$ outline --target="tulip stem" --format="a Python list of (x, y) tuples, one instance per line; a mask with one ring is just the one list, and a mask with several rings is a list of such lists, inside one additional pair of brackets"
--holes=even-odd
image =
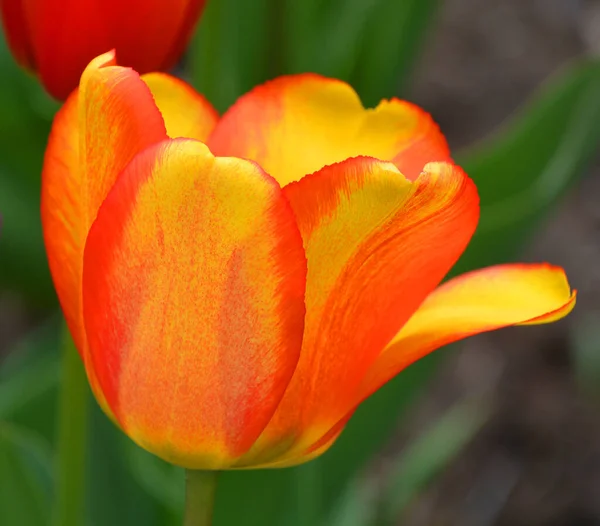
[(184, 526), (211, 526), (212, 522), (218, 471), (186, 470), (186, 486)]
[(57, 468), (57, 483), (54, 516), (54, 525), (59, 526), (79, 526), (85, 522), (83, 516), (85, 493), (86, 451), (89, 393), (87, 380), (82, 361), (79, 356), (66, 325), (63, 330), (62, 349), (61, 381), (58, 404)]

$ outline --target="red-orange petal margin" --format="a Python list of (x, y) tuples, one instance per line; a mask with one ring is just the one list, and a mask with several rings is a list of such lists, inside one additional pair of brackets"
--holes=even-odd
[(88, 366), (86, 337), (83, 325), (81, 299), (83, 255), (86, 237), (99, 206), (119, 174), (136, 153), (149, 145), (167, 138), (164, 123), (147, 87), (133, 70), (116, 66), (113, 52), (101, 56), (92, 61), (82, 76), (80, 88), (71, 95), (55, 117), (45, 155), (42, 177), (41, 211), (44, 239), (51, 274), (66, 321), (77, 348), (85, 364), (91, 386), (102, 407), (110, 414), (96, 380), (94, 372)]
[(326, 78), (315, 74), (301, 74), (281, 77), (257, 87), (239, 99), (222, 117), (208, 141), (209, 146), (216, 155), (230, 155), (254, 160), (283, 186), (321, 169), (325, 166), (356, 156), (368, 156), (393, 162), (408, 179), (414, 180), (428, 162), (451, 160), (448, 145), (431, 116), (413, 104), (396, 99), (382, 101), (375, 109), (365, 109), (353, 88), (340, 80)]
[(201, 142), (178, 139), (157, 144), (138, 155), (123, 173), (102, 206), (89, 235), (85, 251), (83, 286), (84, 316), (92, 363), (108, 402), (124, 431), (138, 444), (166, 460), (187, 468), (224, 469), (250, 448), (272, 416), (296, 367), (302, 340), (305, 310), (306, 258), (293, 213), (278, 184), (254, 163), (234, 158), (215, 158)]
[[(447, 273), (466, 247), (475, 229), (479, 215), (478, 196), (474, 185), (461, 169), (449, 163), (430, 163), (415, 182), (407, 181), (393, 164), (369, 158), (355, 158), (326, 168), (284, 188), (297, 219), (304, 242), (308, 263), (306, 299), (307, 316), (301, 357), (291, 383), (274, 417), (249, 456), (242, 462), (263, 464), (301, 462), (302, 455), (321, 439), (353, 407), (358, 386), (385, 346)], [(282, 437), (288, 437), (289, 450), (271, 454)]]
[(84, 72), (79, 90), (73, 93), (55, 117), (45, 155), (42, 179), (41, 212), (45, 244), (51, 272), (61, 305), (78, 350), (84, 355), (85, 339), (81, 317), (81, 281), (84, 246), (88, 231), (103, 200), (119, 174), (134, 156), (148, 146), (167, 138), (164, 123), (147, 86), (133, 70), (116, 66), (114, 51), (95, 58)]

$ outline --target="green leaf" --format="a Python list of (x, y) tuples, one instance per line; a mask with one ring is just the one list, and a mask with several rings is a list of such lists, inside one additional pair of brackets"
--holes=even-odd
[(315, 16), (313, 22), (308, 28), (313, 33), (299, 46), (298, 50), (302, 55), (302, 66), (295, 71), (313, 71), (325, 75), (345, 80), (349, 80), (352, 71), (356, 68), (360, 50), (364, 42), (364, 35), (368, 20), (381, 8), (385, 0), (330, 0), (321, 10), (320, 16)]
[(600, 142), (600, 62), (586, 61), (572, 66), (552, 81), (514, 117), (493, 136), (472, 148), (457, 155), (457, 161), (476, 182), (481, 200), (481, 218), (476, 234), (457, 267), (460, 271), (511, 260), (545, 216), (583, 175)]
[[(165, 508), (162, 502), (153, 499), (137, 481), (130, 470), (126, 452), (131, 446), (129, 438), (112, 423), (100, 409), (97, 403), (90, 400), (92, 405), (91, 416), (91, 429), (89, 446), (88, 485), (88, 496), (86, 509), (88, 510), (89, 524), (93, 526), (113, 526), (119, 524), (142, 524), (146, 526), (164, 526), (171, 523), (172, 511)], [(173, 491), (165, 486), (164, 492)]]
[(14, 62), (0, 34), (0, 70), (2, 74), (0, 85), (0, 213), (2, 217), (2, 231), (0, 235), (0, 287), (22, 293), (34, 306), (47, 307), (55, 304), (55, 297), (47, 266), (43, 243), (39, 207), (40, 182), (43, 155), (52, 117), (57, 105), (49, 99), (35, 79), (25, 74)]
[(271, 8), (272, 0), (258, 0), (251, 2), (236, 0), (217, 0), (208, 3), (200, 24), (188, 53), (192, 84), (221, 112), (225, 111), (239, 96), (248, 91), (255, 85), (265, 81), (273, 67), (273, 54), (278, 48), (271, 45), (272, 36), (277, 24), (274, 18), (278, 13)]
[(59, 361), (58, 344), (60, 332), (60, 316), (54, 315), (49, 317), (29, 333), (11, 349), (0, 367), (0, 419), (6, 420), (40, 434), (44, 439), (51, 443), (54, 439), (55, 425), (55, 409), (57, 389), (59, 378)]
[(43, 439), (32, 432), (0, 421), (0, 523), (8, 525), (29, 526), (42, 526), (48, 523), (52, 486), (52, 475), (51, 454), (49, 446)]
[(400, 514), (426, 487), (428, 483), (450, 463), (477, 434), (489, 417), (489, 408), (480, 400), (463, 400), (452, 407), (409, 445), (395, 462), (391, 470), (391, 481), (384, 495), (384, 515), (390, 524), (395, 524)]
[(386, 524), (395, 524), (406, 506), (425, 489), (429, 482), (450, 463), (475, 436), (487, 420), (489, 413), (487, 406), (480, 400), (463, 400), (453, 406), (427, 429), (408, 444), (400, 456), (395, 459), (384, 481), (376, 482), (367, 477), (355, 477), (341, 496), (331, 515), (323, 524), (329, 526), (373, 526), (382, 522)]
[(360, 476), (356, 476), (351, 481), (331, 513), (324, 521), (321, 521), (322, 526), (375, 526), (377, 520), (378, 498), (378, 485), (368, 478), (364, 478)]
[(368, 22), (368, 26), (365, 30), (360, 53), (356, 61), (357, 65), (352, 76), (352, 83), (367, 107), (376, 105), (381, 99), (395, 95), (406, 85), (411, 68), (417, 59), (428, 30), (441, 3), (437, 0), (382, 0)]
[(247, 526), (267, 526), (276, 525), (297, 526), (292, 522), (286, 522), (286, 517), (295, 518), (296, 507), (294, 478), (295, 468), (289, 469), (271, 470), (227, 471), (222, 473), (218, 483), (215, 514), (215, 526), (231, 526), (243, 524)]
[(313, 66), (314, 52), (319, 43), (315, 35), (315, 25), (318, 20), (323, 9), (323, 4), (327, 5), (327, 0), (271, 0), (273, 6), (278, 2), (282, 7), (282, 33), (270, 42), (270, 46), (281, 46), (282, 62), (282, 73), (294, 73), (312, 71)]
[(125, 456), (134, 479), (138, 485), (142, 488), (158, 502), (160, 502), (175, 515), (181, 514), (184, 507), (185, 481), (185, 474), (183, 468), (172, 465), (144, 450), (130, 441), (125, 441), (124, 446)]

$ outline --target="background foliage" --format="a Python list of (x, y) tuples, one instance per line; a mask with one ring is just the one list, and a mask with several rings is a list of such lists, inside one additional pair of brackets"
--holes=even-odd
[[(0, 243), (0, 311), (6, 319), (17, 309), (24, 319), (18, 332), (0, 321), (0, 498), (0, 524), (34, 526), (47, 524), (55, 477), (53, 455), (56, 434), (54, 415), (59, 378), (58, 351), (60, 319), (44, 255), (39, 216), (40, 169), (45, 142), (57, 104), (47, 98), (34, 80), (17, 68), (3, 42), (0, 48), (0, 204), (3, 221)], [(411, 77), (425, 43), (434, 36), (442, 2), (431, 0), (256, 0), (211, 0), (181, 71), (221, 112), (255, 84), (282, 73), (313, 71), (351, 81), (367, 106), (390, 96), (411, 97)], [(230, 472), (222, 474), (217, 500), (216, 525), (361, 526), (392, 523), (484, 425), (491, 409), (483, 401), (468, 400), (452, 407), (387, 464), (385, 476), (373, 479), (363, 475), (411, 404), (423, 390), (444, 353), (437, 353), (414, 365), (361, 406), (336, 445), (323, 457), (299, 468), (271, 471)], [(585, 173), (600, 141), (600, 62), (581, 58), (558, 71), (492, 134), (454, 153), (457, 160), (476, 181), (481, 196), (482, 218), (477, 234), (455, 271), (460, 271), (516, 259), (537, 228)], [(88, 487), (86, 498), (89, 526), (108, 526), (119, 524), (174, 525), (181, 523), (183, 473), (137, 448), (110, 424), (87, 393), (93, 412), (89, 430)], [(588, 337), (580, 345), (589, 361)]]

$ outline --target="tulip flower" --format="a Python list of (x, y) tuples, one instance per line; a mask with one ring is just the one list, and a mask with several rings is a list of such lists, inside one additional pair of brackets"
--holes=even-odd
[(119, 55), (121, 63), (144, 73), (168, 69), (176, 63), (185, 49), (203, 9), (206, 0), (80, 0), (73, 1), (56, 0), (0, 0), (0, 14), (9, 46), (18, 62), (23, 66), (37, 73), (46, 90), (55, 98), (63, 100), (76, 88), (83, 70), (92, 59), (108, 49), (115, 48)]
[(132, 440), (163, 459), (190, 469), (225, 469), (291, 466), (324, 453), (334, 442), (359, 404), (410, 364), (445, 344), (500, 327), (552, 322), (568, 314), (576, 301), (562, 269), (546, 264), (514, 264), (485, 268), (442, 282), (468, 244), (479, 219), (478, 195), (473, 181), (450, 159), (447, 143), (430, 116), (412, 104), (394, 99), (382, 102), (374, 109), (364, 109), (352, 88), (340, 81), (309, 74), (281, 77), (251, 90), (219, 118), (206, 100), (181, 81), (164, 74), (140, 75), (116, 64), (113, 52), (95, 58), (84, 72), (79, 86), (56, 116), (48, 145), (43, 174), (42, 216), (49, 263), (59, 299), (94, 392), (104, 410)]

